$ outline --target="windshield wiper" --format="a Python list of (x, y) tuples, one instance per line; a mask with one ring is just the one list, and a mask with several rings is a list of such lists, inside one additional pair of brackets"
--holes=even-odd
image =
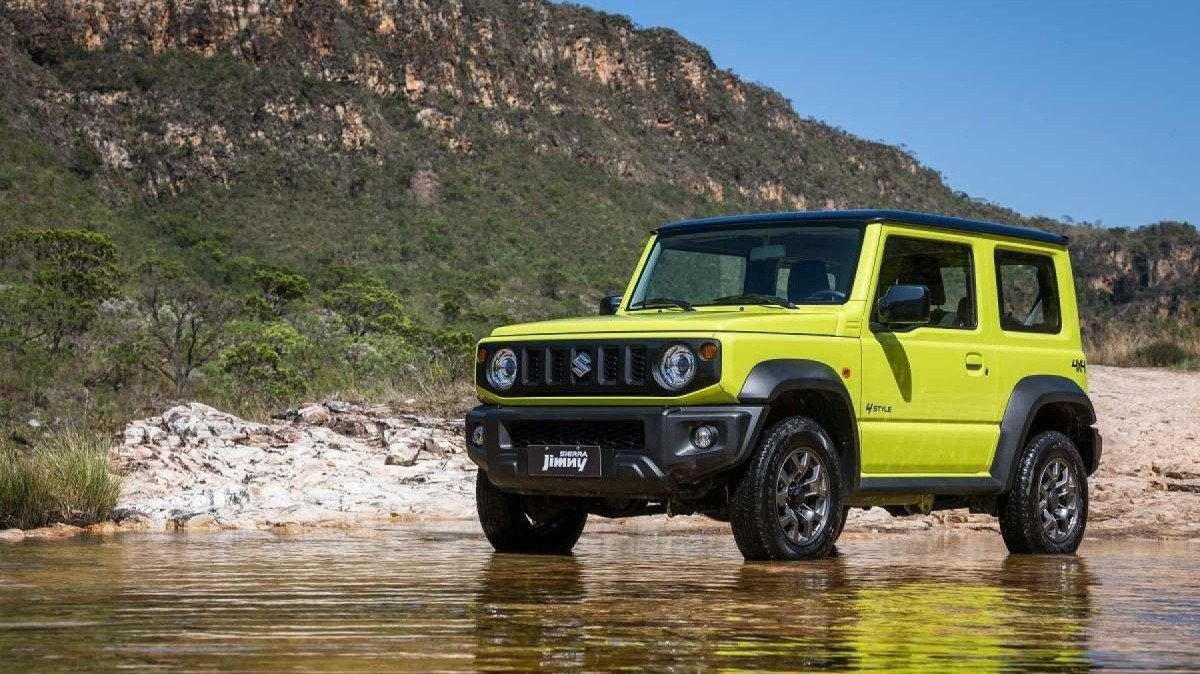
[(777, 306), (792, 309), (797, 308), (797, 305), (782, 297), (774, 295), (756, 294), (742, 294), (716, 298), (711, 303), (715, 305), (749, 304), (771, 306)]
[(666, 297), (658, 297), (656, 298), (650, 298), (634, 303), (629, 309), (631, 310), (661, 308), (679, 308), (688, 311), (695, 311), (694, 305), (686, 301), (678, 299)]

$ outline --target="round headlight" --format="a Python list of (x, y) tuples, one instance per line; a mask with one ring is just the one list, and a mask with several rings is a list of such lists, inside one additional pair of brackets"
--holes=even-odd
[(494, 353), (486, 371), (487, 380), (492, 387), (499, 390), (506, 390), (512, 387), (516, 380), (518, 369), (517, 359), (512, 349), (506, 348), (501, 348)]
[(696, 359), (691, 349), (685, 345), (679, 344), (670, 347), (665, 351), (658, 365), (654, 371), (654, 377), (659, 385), (670, 390), (679, 390), (688, 385), (694, 378), (696, 371)]

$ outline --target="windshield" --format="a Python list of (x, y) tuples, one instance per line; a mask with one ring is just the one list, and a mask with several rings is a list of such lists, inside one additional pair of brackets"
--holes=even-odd
[(663, 236), (656, 242), (628, 306), (629, 310), (674, 308), (685, 310), (690, 307), (742, 304), (785, 306), (844, 303), (849, 294), (863, 236), (863, 226), (856, 224), (771, 226), (704, 231)]

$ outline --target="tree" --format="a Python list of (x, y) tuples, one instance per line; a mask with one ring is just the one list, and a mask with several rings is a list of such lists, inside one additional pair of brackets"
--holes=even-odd
[(281, 320), (265, 324), (253, 323), (244, 326), (236, 344), (223, 351), (220, 357), (220, 369), (234, 380), (236, 386), (263, 392), (278, 400), (286, 399), (307, 389), (305, 379), (293, 364), (299, 354), (308, 347), (308, 342), (296, 329)]
[(261, 268), (254, 273), (254, 281), (260, 289), (260, 296), (262, 300), (274, 316), (282, 316), (288, 304), (294, 301), (304, 298), (310, 291), (310, 282), (303, 276), (286, 270), (267, 268)]
[(372, 333), (397, 335), (412, 337), (419, 333), (419, 327), (406, 313), (398, 295), (387, 286), (374, 281), (344, 283), (321, 297), (322, 305), (337, 314), (347, 332), (354, 337), (362, 337)]
[(58, 354), (72, 337), (85, 333), (97, 315), (100, 303), (116, 295), (121, 274), (116, 262), (116, 246), (107, 235), (76, 230), (19, 230), (0, 237), (0, 272), (14, 283), (0, 286), (0, 337), (8, 348), (23, 352), (34, 347), (44, 348), (51, 356)]
[(151, 261), (142, 265), (139, 270), (138, 309), (144, 322), (143, 347), (147, 355), (146, 367), (170, 380), (178, 391), (182, 391), (196, 370), (214, 360), (224, 346), (225, 327), (236, 315), (235, 305), (229, 298), (208, 288), (177, 262)]

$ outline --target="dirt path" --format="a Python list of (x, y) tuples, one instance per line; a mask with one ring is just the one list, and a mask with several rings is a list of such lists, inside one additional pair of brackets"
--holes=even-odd
[[(1099, 470), (1090, 480), (1090, 514), (1088, 530), (1090, 535), (1200, 538), (1200, 374), (1145, 368), (1118, 368), (1093, 366), (1090, 371), (1090, 395), (1095, 405), (1104, 442), (1104, 452)], [(920, 517), (892, 518), (879, 509), (854, 514), (846, 530), (919, 530), (936, 528), (997, 529), (995, 518), (960, 511), (942, 512)]]

